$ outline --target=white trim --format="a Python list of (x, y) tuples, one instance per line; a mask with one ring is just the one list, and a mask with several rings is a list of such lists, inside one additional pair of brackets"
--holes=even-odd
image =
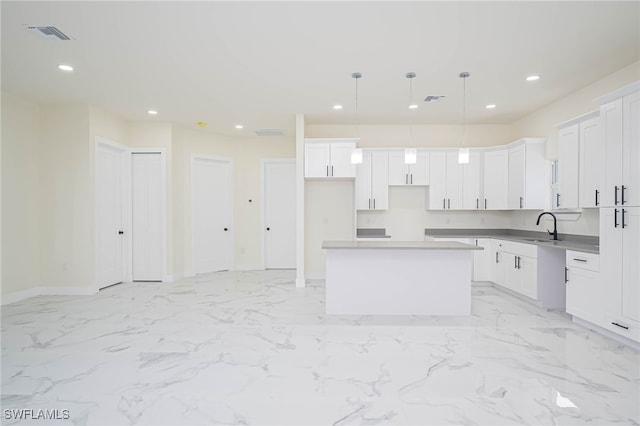
[(84, 296), (97, 294), (98, 290), (93, 286), (68, 287), (62, 286), (39, 286), (32, 288), (3, 295), (1, 304), (2, 306), (13, 303), (19, 302), (33, 297), (42, 296), (49, 296), (53, 295), (60, 296)]
[(190, 229), (191, 239), (191, 270), (188, 275), (185, 271), (185, 277), (190, 276), (195, 276), (195, 259), (194, 218), (193, 198), (194, 188), (193, 184), (194, 180), (194, 162), (198, 159), (228, 163), (230, 176), (229, 200), (231, 211), (229, 221), (230, 241), (230, 245), (229, 249), (231, 254), (231, 258), (226, 268), (231, 271), (235, 262), (235, 233), (234, 220), (235, 216), (234, 199), (234, 194), (235, 180), (233, 159), (228, 157), (222, 157), (195, 153), (191, 153), (190, 158), (190, 181), (189, 185), (190, 189), (191, 223)]
[[(120, 152), (122, 159), (121, 165), (122, 167), (121, 174), (122, 180), (121, 197), (122, 195), (121, 206), (122, 227), (127, 237), (129, 233), (125, 225), (125, 213), (127, 188), (126, 181), (126, 174), (127, 152), (129, 148), (126, 146), (102, 137), (96, 136), (94, 140), (93, 171), (93, 208), (94, 212), (93, 217), (94, 261), (94, 272), (93, 270), (94, 280), (93, 287), (96, 292), (100, 290), (97, 272), (98, 271), (97, 244), (96, 232), (98, 223), (97, 216), (96, 200), (97, 196), (96, 161), (96, 157), (100, 146)], [(127, 273), (128, 269), (128, 263), (130, 256), (125, 248), (127, 245), (123, 241), (122, 254), (122, 281), (128, 281)]]
[(322, 272), (317, 272), (315, 273), (310, 273), (306, 274), (305, 279), (308, 280), (325, 280), (326, 278), (326, 273)]
[(620, 98), (638, 91), (640, 91), (640, 81), (636, 81), (608, 93), (593, 100), (596, 104), (603, 105)]
[[(296, 158), (264, 158), (260, 160), (261, 188), (261, 217), (260, 221), (261, 227), (261, 259), (262, 269), (266, 269), (266, 240), (265, 236), (266, 222), (266, 186), (267, 182), (266, 177), (266, 164), (293, 164), (295, 169), (296, 162)], [(297, 243), (297, 236), (296, 238), (296, 245)], [(296, 253), (297, 251), (297, 244), (296, 246)]]
[(295, 283), (296, 287), (301, 288), (305, 287), (305, 179), (304, 175), (305, 162), (304, 153), (305, 141), (304, 137), (305, 125), (304, 114), (296, 113), (296, 279)]
[[(128, 152), (127, 158), (128, 162), (127, 169), (130, 172), (125, 174), (128, 182), (128, 189), (127, 204), (125, 219), (128, 229), (132, 229), (132, 182), (131, 178), (132, 172), (132, 165), (131, 158), (133, 154), (158, 153), (161, 158), (161, 183), (162, 181), (161, 195), (162, 213), (161, 211), (162, 231), (162, 239), (163, 243), (162, 252), (162, 281), (173, 281), (173, 279), (167, 280), (167, 277), (172, 277), (168, 273), (168, 267), (170, 260), (168, 256), (168, 241), (167, 186), (167, 163), (166, 148), (131, 148)], [(127, 233), (127, 239), (129, 258), (129, 267), (127, 273), (127, 281), (133, 281), (133, 261), (132, 232)]]
[(598, 117), (600, 112), (599, 109), (581, 115), (573, 118), (558, 124), (555, 127), (559, 129), (573, 125), (592, 118)]
[(265, 270), (264, 265), (233, 265), (235, 266), (229, 270), (232, 271), (240, 271), (238, 272), (245, 271), (260, 271)]

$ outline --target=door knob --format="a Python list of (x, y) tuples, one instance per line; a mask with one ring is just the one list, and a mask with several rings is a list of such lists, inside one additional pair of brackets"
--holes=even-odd
[(266, 230), (269, 231), (270, 231), (270, 227), (267, 227)]
[(227, 229), (225, 226), (224, 231), (228, 231), (228, 227)]
[(123, 235), (124, 233), (124, 231), (120, 230), (118, 232), (119, 235)]

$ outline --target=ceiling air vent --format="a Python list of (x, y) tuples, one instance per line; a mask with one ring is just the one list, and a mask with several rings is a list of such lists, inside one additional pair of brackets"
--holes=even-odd
[(286, 136), (286, 132), (282, 129), (258, 129), (254, 131), (257, 136)]
[(426, 97), (424, 101), (429, 103), (436, 102), (441, 100), (446, 97), (443, 95), (430, 95)]
[(48, 40), (59, 40), (63, 41), (72, 40), (72, 38), (65, 34), (54, 26), (27, 26), (28, 29), (36, 33), (42, 37)]

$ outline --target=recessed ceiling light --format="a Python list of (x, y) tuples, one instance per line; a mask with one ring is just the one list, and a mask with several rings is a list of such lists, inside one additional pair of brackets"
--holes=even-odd
[(496, 108), (496, 105), (494, 104), (489, 104), (484, 108), (488, 109), (492, 109)]
[(74, 70), (74, 68), (72, 66), (64, 64), (60, 64), (59, 66), (58, 64), (58, 68), (63, 71), (67, 71), (69, 72)]
[(199, 127), (203, 128), (207, 126), (207, 123), (202, 121), (196, 123)]
[(538, 75), (531, 75), (525, 78), (527, 79), (525, 80), (530, 81), (535, 81), (540, 79), (540, 76)]
[(343, 106), (341, 105), (334, 105), (333, 108), (335, 110), (339, 110), (343, 109)]
[(146, 112), (150, 115), (157, 115), (158, 113), (158, 111), (154, 110), (149, 110)]
[(235, 128), (239, 130), (242, 129), (243, 129), (243, 125), (239, 124), (235, 125)]
[(410, 104), (409, 107), (409, 109), (417, 109), (418, 107), (418, 105), (416, 104)]

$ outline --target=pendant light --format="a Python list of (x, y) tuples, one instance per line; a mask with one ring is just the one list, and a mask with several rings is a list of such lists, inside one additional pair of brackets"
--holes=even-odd
[(470, 72), (463, 72), (458, 75), (463, 81), (463, 135), (461, 145), (459, 149), (458, 156), (458, 164), (469, 164), (469, 148), (465, 147), (466, 139), (466, 79), (470, 76)]
[[(358, 81), (362, 76), (362, 74), (358, 72), (355, 72), (351, 74), (355, 82), (355, 110), (356, 132), (356, 138), (359, 138), (358, 119)], [(354, 148), (351, 154), (351, 164), (363, 164), (363, 152), (361, 148)]]
[[(417, 150), (414, 148), (406, 148), (404, 154), (404, 159), (405, 164), (415, 164), (417, 160)], [(405, 76), (409, 81), (409, 102), (408, 109), (417, 109), (418, 105), (413, 103), (412, 94), (412, 82), (416, 75), (414, 72), (408, 72)], [(412, 128), (410, 125), (409, 129), (410, 141), (412, 138)]]

